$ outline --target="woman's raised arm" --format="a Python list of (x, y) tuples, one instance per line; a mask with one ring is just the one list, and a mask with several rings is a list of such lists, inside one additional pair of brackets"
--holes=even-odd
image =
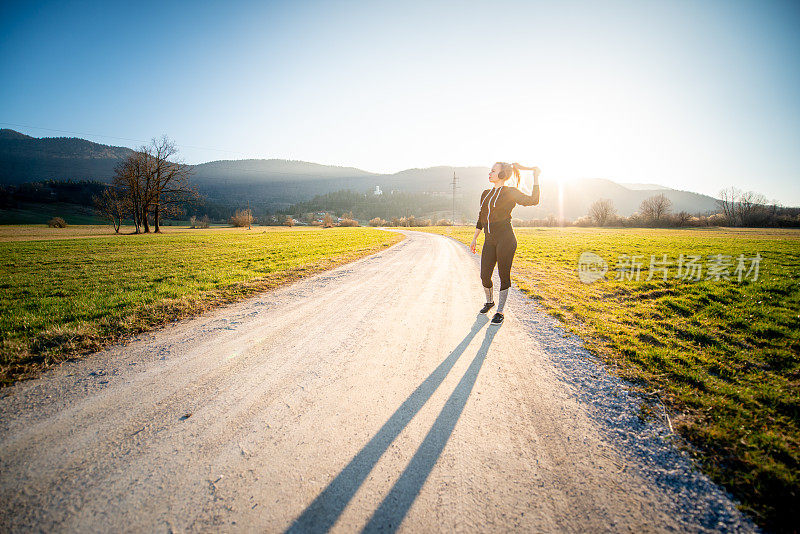
[(538, 205), (540, 197), (540, 187), (538, 181), (535, 181), (531, 195), (527, 195), (515, 188), (511, 188), (512, 199), (518, 204), (524, 206)]
[(515, 162), (513, 165), (522, 170), (532, 170), (533, 172), (534, 180), (531, 195), (526, 195), (514, 187), (511, 191), (515, 191), (513, 199), (517, 204), (525, 206), (538, 205), (540, 197), (539, 175), (542, 171), (537, 167), (525, 167)]

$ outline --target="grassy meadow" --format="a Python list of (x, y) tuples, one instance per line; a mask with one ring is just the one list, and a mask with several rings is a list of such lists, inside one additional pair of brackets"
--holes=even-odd
[(41, 226), (0, 226), (0, 384), (7, 385), (18, 379), (35, 375), (43, 368), (67, 358), (90, 352), (148, 329), (228, 303), (384, 249), (404, 238), (401, 234), (366, 228), (299, 228), (271, 227), (200, 229), (164, 227), (162, 234), (114, 235), (110, 226), (91, 226), (54, 229)]
[[(619, 375), (635, 383), (668, 406), (672, 424), (712, 478), (734, 493), (762, 526), (779, 531), (792, 531), (793, 506), (800, 493), (800, 231), (767, 229), (668, 229), (516, 228), (518, 244), (512, 275), (516, 285), (574, 332)], [(403, 239), (399, 234), (368, 228), (265, 227), (193, 229), (163, 226), (163, 234), (115, 235), (109, 226), (73, 226), (55, 229), (38, 226), (0, 226), (0, 383), (9, 384), (64, 359), (87, 353), (145, 330), (260, 292), (383, 249)], [(578, 258), (583, 251), (593, 251), (609, 264), (605, 277), (588, 285), (578, 278)], [(678, 280), (676, 263), (680, 254), (702, 256), (701, 280)], [(640, 280), (615, 277), (622, 254), (641, 256)], [(757, 281), (751, 273), (738, 282), (735, 270), (738, 255), (761, 256)], [(707, 279), (709, 255), (729, 256), (728, 279)], [(437, 232), (469, 244), (473, 227), (434, 227), (414, 230)], [(667, 281), (660, 272), (648, 281), (651, 254), (660, 261), (665, 253), (670, 262)], [(642, 417), (658, 416), (660, 408), (644, 404)]]
[[(677, 229), (515, 228), (518, 246), (511, 276), (519, 288), (586, 341), (588, 348), (603, 358), (615, 372), (659, 397), (670, 408), (672, 425), (693, 447), (706, 472), (738, 497), (760, 524), (783, 532), (796, 529), (794, 508), (800, 500), (800, 231), (775, 229)], [(578, 258), (583, 251), (592, 251), (608, 263), (605, 278), (585, 284), (578, 277)], [(677, 260), (682, 255), (702, 255), (700, 281), (677, 279)], [(727, 281), (720, 272), (707, 280), (709, 255), (730, 255)], [(450, 236), (468, 245), (475, 229), (466, 227), (421, 229)], [(624, 255), (641, 255), (640, 279), (628, 268), (622, 280), (616, 280)], [(757, 253), (761, 256), (757, 281), (752, 271), (739, 282), (735, 270), (741, 253), (749, 270)], [(667, 266), (667, 281), (663, 280), (663, 270), (654, 271), (653, 279), (648, 281), (651, 254), (660, 262), (665, 254), (673, 266)]]
[(17, 207), (0, 209), (0, 225), (44, 225), (52, 218), (58, 216), (66, 219), (69, 224), (82, 225), (106, 225), (107, 223), (91, 208), (63, 202), (53, 203), (39, 203), (23, 202)]

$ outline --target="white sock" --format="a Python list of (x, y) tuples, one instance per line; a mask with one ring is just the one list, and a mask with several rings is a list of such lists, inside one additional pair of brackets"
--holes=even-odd
[(490, 303), (493, 302), (493, 287), (484, 287), (484, 288), (486, 295), (486, 303)]
[(505, 288), (507, 289), (500, 290), (499, 293), (499, 299), (497, 309), (497, 313), (503, 313), (503, 311), (506, 301), (509, 289), (510, 288)]

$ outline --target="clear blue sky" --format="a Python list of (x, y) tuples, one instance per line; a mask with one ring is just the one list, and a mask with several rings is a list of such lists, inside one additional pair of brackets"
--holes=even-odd
[(490, 165), (498, 159), (542, 167), (542, 179), (600, 177), (623, 182), (655, 183), (715, 195), (724, 185), (752, 189), (788, 205), (800, 205), (800, 2), (730, 1), (623, 2), (273, 2), (3, 2), (0, 6), (0, 124), (38, 137), (65, 135), (51, 130), (69, 131), (99, 142), (128, 146), (164, 133), (175, 139), (189, 164), (217, 159), (284, 158), (351, 166), (381, 172), (436, 165)]

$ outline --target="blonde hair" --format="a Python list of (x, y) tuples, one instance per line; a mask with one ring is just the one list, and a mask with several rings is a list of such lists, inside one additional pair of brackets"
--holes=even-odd
[(501, 165), (501, 172), (505, 172), (506, 180), (510, 179), (512, 175), (516, 178), (516, 187), (519, 187), (520, 181), (520, 172), (518, 168), (514, 165), (510, 163), (502, 162), (497, 162), (495, 163)]

